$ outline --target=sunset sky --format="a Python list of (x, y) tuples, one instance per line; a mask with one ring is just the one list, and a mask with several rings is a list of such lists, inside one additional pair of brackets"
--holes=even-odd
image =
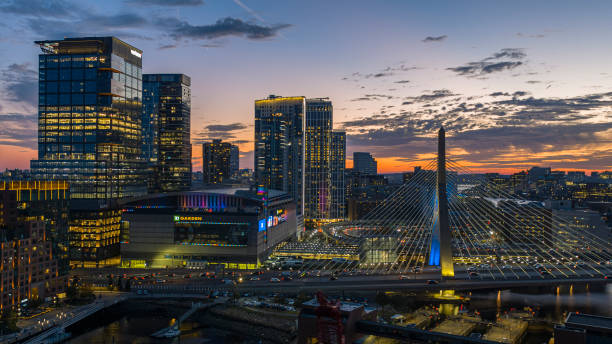
[(334, 104), (334, 128), (347, 130), (347, 158), (355, 151), (370, 151), (379, 162), (379, 172), (402, 172), (434, 157), (436, 130), (445, 125), (450, 157), (475, 171), (513, 172), (536, 165), (568, 170), (612, 170), (612, 53), (612, 4), (608, 1), (288, 1), (238, 0), (14, 1), (0, 1), (0, 168), (29, 168), (29, 160), (36, 157), (38, 48), (32, 41), (46, 39), (60, 39), (66, 36), (115, 36), (143, 50), (143, 73), (183, 73), (192, 77), (192, 133), (194, 170), (201, 169), (201, 142), (217, 137), (240, 144), (242, 168), (253, 168), (254, 100), (273, 94), (287, 96), (330, 97)]

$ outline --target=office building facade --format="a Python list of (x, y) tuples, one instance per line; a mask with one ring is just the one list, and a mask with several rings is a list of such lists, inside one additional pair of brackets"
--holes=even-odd
[(32, 220), (24, 223), (23, 232), (19, 238), (0, 241), (0, 313), (9, 310), (19, 310), (21, 306), (26, 306), (29, 300), (43, 299), (54, 296), (63, 292), (66, 286), (68, 276), (59, 274), (58, 261), (54, 254), (51, 241), (46, 238), (45, 222)]
[(240, 155), (239, 148), (237, 145), (232, 145), (230, 149), (230, 175), (232, 178), (237, 177), (240, 168), (239, 159)]
[(327, 98), (320, 98), (318, 99), (306, 99), (305, 133), (304, 138), (305, 142), (304, 159), (304, 218), (307, 224), (311, 223), (314, 224), (330, 218), (331, 194), (331, 158), (333, 115), (333, 109), (331, 101)]
[(298, 226), (302, 226), (304, 210), (304, 137), (306, 97), (280, 97), (272, 95), (265, 99), (255, 101), (255, 129), (254, 168), (255, 180), (258, 185), (265, 189), (273, 189), (285, 191), (294, 199), (297, 205)]
[(154, 191), (167, 192), (185, 190), (189, 190), (191, 186), (191, 175), (192, 171), (191, 158), (190, 123), (191, 104), (190, 77), (183, 74), (144, 74), (143, 79), (143, 109), (142, 116), (143, 124), (142, 128), (143, 136), (143, 158), (149, 162), (149, 176), (154, 180), (150, 184)]
[(57, 260), (59, 275), (64, 276), (69, 273), (69, 211), (70, 195), (69, 184), (65, 181), (58, 180), (52, 181), (29, 181), (20, 180), (0, 182), (0, 240), (6, 240), (12, 237), (24, 237), (28, 234), (24, 224), (33, 219), (42, 222), (45, 228), (45, 238), (51, 243), (54, 255)]
[(224, 142), (221, 140), (215, 140), (203, 144), (203, 184), (221, 184), (230, 180), (232, 175), (232, 147), (236, 147), (228, 142)]
[(357, 172), (361, 174), (370, 175), (377, 175), (377, 161), (373, 158), (371, 154), (366, 152), (353, 152), (353, 171)]
[(31, 167), (34, 178), (42, 180), (69, 180), (71, 197), (79, 199), (99, 199), (135, 196), (147, 192), (144, 180), (144, 166), (141, 159), (142, 63), (142, 51), (114, 37), (91, 37), (37, 42), (43, 52), (39, 57), (38, 159), (31, 162)]
[(346, 133), (341, 131), (332, 131), (331, 152), (331, 198), (330, 213), (329, 217), (333, 220), (343, 220), (346, 216), (346, 185), (345, 176), (346, 154)]

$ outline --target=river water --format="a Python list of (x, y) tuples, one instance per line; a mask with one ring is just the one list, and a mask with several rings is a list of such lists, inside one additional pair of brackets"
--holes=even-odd
[[(239, 334), (234, 331), (215, 328), (203, 321), (198, 321), (196, 316), (194, 320), (184, 322), (181, 326), (181, 337), (169, 339), (157, 339), (150, 336), (154, 332), (167, 326), (172, 318), (177, 316), (188, 308), (188, 304), (179, 305), (160, 302), (153, 304), (142, 301), (130, 301), (85, 321), (68, 330), (74, 335), (67, 343), (76, 344), (82, 343), (91, 344), (132, 343), (136, 344), (155, 343), (183, 343), (188, 344), (211, 343), (259, 343), (259, 339), (255, 336), (247, 334)], [(612, 317), (612, 284), (598, 288), (566, 286), (552, 289), (546, 292), (535, 292), (527, 290), (509, 290), (467, 293), (471, 301), (461, 304), (454, 304), (454, 307), (479, 312), (483, 319), (495, 320), (496, 316), (513, 309), (522, 309), (527, 306), (535, 311), (538, 319), (543, 319), (551, 323), (562, 323), (568, 312), (578, 312)], [(550, 337), (550, 333), (531, 334), (528, 338), (527, 343), (543, 343)], [(419, 296), (414, 299), (415, 305), (419, 304)]]

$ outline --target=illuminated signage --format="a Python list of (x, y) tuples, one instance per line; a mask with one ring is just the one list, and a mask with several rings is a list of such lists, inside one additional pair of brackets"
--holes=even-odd
[(259, 219), (258, 230), (260, 232), (265, 231), (266, 229), (266, 220), (264, 219), (260, 220)]
[(200, 216), (184, 216), (174, 215), (173, 219), (174, 219), (175, 222), (179, 222), (188, 221), (186, 222), (195, 221), (202, 221), (202, 217)]
[(142, 54), (137, 51), (133, 50), (131, 50), (131, 54), (139, 58), (142, 58)]

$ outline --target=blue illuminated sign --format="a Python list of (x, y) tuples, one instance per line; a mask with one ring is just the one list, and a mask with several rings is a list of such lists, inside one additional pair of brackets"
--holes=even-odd
[(267, 220), (263, 219), (259, 221), (258, 230), (258, 232), (261, 232), (266, 230), (266, 221)]

